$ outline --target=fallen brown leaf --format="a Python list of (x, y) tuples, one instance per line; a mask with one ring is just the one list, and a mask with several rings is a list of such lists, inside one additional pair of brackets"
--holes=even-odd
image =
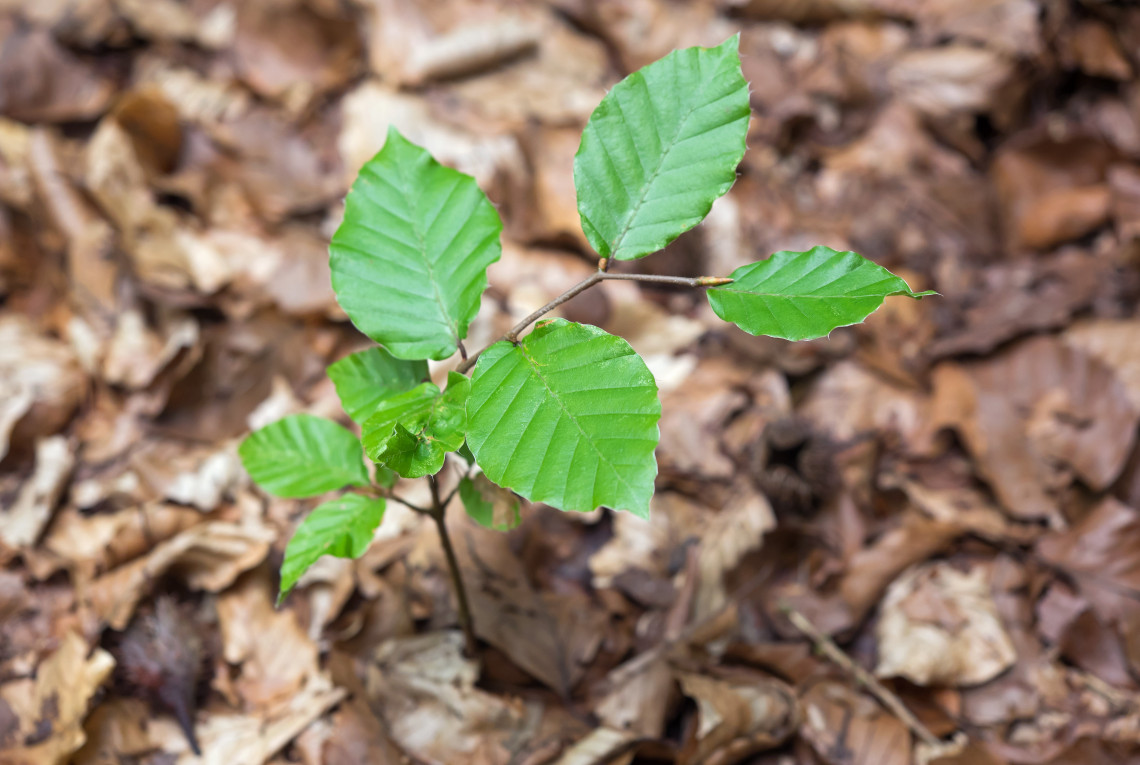
[(982, 565), (964, 573), (945, 563), (913, 569), (895, 581), (884, 596), (877, 626), (879, 661), (875, 671), (879, 677), (903, 677), (918, 685), (973, 685), (986, 682), (1007, 669), (1016, 659), (1015, 650), (1001, 623), (989, 591), (987, 569)]

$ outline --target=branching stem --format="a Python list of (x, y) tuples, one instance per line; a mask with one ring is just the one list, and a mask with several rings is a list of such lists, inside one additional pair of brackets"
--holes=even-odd
[(428, 476), (432, 497), (432, 507), (428, 514), (435, 522), (445, 556), (457, 602), (457, 613), (465, 641), (465, 654), (469, 659), (476, 655), (476, 638), (469, 605), (460, 567), (446, 526), (445, 509), (453, 494), (445, 500), (441, 500), (439, 486), (435, 476)]
[[(514, 343), (518, 342), (518, 335), (541, 317), (588, 289), (603, 281), (616, 280), (635, 281), (695, 288), (715, 287), (731, 283), (733, 279), (726, 277), (682, 277), (661, 275), (612, 273), (602, 270), (598, 270), (517, 323), (496, 342), (504, 340)], [(465, 373), (473, 367), (486, 348), (483, 348), (467, 357), (457, 368), (458, 372)]]

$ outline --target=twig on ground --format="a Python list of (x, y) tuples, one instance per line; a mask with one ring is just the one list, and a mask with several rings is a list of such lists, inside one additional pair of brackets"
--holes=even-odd
[(936, 736), (908, 709), (898, 696), (885, 686), (869, 672), (858, 664), (849, 656), (829, 637), (823, 633), (800, 612), (784, 604), (781, 609), (793, 626), (812, 641), (814, 648), (821, 654), (846, 672), (862, 685), (885, 707), (897, 718), (924, 744), (933, 748), (943, 748), (944, 742)]

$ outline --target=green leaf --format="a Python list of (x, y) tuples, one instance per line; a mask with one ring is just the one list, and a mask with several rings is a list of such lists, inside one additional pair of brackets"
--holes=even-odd
[(903, 280), (877, 264), (851, 251), (838, 252), (822, 245), (805, 252), (779, 251), (766, 260), (740, 267), (730, 274), (734, 281), (729, 285), (708, 290), (708, 298), (715, 314), (753, 335), (765, 335), (792, 340), (806, 340), (826, 336), (835, 328), (859, 323), (879, 307), (887, 296), (903, 295), (915, 298), (937, 294), (931, 291), (914, 294)]
[(463, 477), (458, 485), (458, 494), (469, 516), (479, 524), (493, 530), (506, 531), (517, 527), (520, 522), (519, 505), (518, 499), (513, 493), (494, 484), (484, 474), (480, 473), (473, 478)]
[(437, 163), (426, 150), (414, 145), (392, 127), (382, 150), (362, 168), (346, 200), (345, 218), (329, 245), (332, 282), (338, 301), (359, 330), (386, 347), (393, 356), (404, 359), (444, 359), (453, 354), (477, 311), (486, 282), (486, 267), (499, 259), (502, 223), (496, 210), (471, 177)]
[(469, 447), (466, 442), (456, 450), (457, 455), (470, 465), (474, 465), (476, 462), (474, 456), (471, 452)]
[(327, 372), (334, 385), (345, 411), (353, 421), (362, 424), (374, 411), (381, 400), (389, 396), (409, 390), (428, 377), (428, 369), (425, 361), (409, 361), (396, 358), (382, 348), (375, 347), (349, 355), (329, 366)]
[(394, 426), (393, 434), (387, 441), (384, 449), (375, 458), (405, 478), (419, 478), (437, 473), (443, 466), (447, 450), (440, 442), (425, 436), (421, 433), (409, 431), (401, 422)]
[(658, 422), (661, 411), (655, 380), (643, 361), (624, 340), (595, 327), (558, 320), (542, 322), (517, 345), (500, 341), (482, 353), (475, 368), (468, 405), (468, 445), (488, 478), (534, 502), (544, 502), (564, 510), (590, 511), (599, 506), (628, 510), (646, 518), (657, 469), (654, 451), (659, 439)]
[(316, 507), (298, 527), (287, 545), (281, 569), (281, 579), (278, 606), (304, 573), (324, 554), (344, 558), (358, 558), (366, 551), (385, 512), (385, 501), (381, 498), (370, 498), (350, 493)]
[(424, 383), (411, 391), (383, 400), (363, 427), (364, 448), (370, 458), (391, 468), (408, 479), (437, 473), (443, 463), (445, 453), (459, 449), (464, 442), (467, 420), (465, 406), (470, 390), (471, 380), (463, 375), (453, 372), (449, 374), (447, 390), (441, 393), (438, 387), (431, 383)]
[(362, 456), (360, 442), (350, 431), (330, 420), (307, 414), (297, 414), (285, 417), (247, 436), (239, 448), (239, 454), (248, 473), (263, 490), (278, 497), (296, 498), (313, 496), (346, 486), (368, 486), (369, 478)]
[(373, 481), (375, 485), (387, 489), (393, 488), (398, 478), (397, 474), (391, 469), (383, 465), (377, 465), (375, 469), (375, 473)]
[(583, 231), (600, 256), (634, 260), (657, 251), (704, 219), (715, 200), (727, 192), (735, 182), (735, 170), (744, 155), (750, 112), (748, 85), (742, 75), (738, 51), (739, 35), (716, 47), (677, 50), (623, 79), (606, 95), (588, 120), (574, 163), (574, 176)]

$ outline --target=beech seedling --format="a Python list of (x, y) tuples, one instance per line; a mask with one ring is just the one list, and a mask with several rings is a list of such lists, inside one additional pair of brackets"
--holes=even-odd
[[(920, 298), (901, 278), (857, 254), (818, 246), (804, 252), (782, 251), (721, 277), (682, 277), (608, 272), (611, 262), (640, 259), (660, 250), (704, 219), (714, 202), (731, 188), (744, 153), (751, 110), (735, 37), (716, 47), (679, 49), (623, 79), (603, 98), (586, 125), (573, 166), (582, 231), (599, 256), (599, 270), (514, 326), (501, 340), (469, 356), (463, 342), (487, 284), (487, 268), (501, 256), (499, 214), (472, 178), (441, 164), (392, 128), (381, 151), (363, 166), (347, 197), (344, 219), (330, 243), (330, 265), (336, 298), (356, 327), (379, 345), (335, 362), (328, 371), (348, 417), (361, 427), (361, 438), (338, 423), (305, 414), (288, 416), (247, 436), (239, 450), (246, 469), (261, 489), (281, 497), (310, 497), (345, 489), (340, 496), (317, 506), (297, 528), (285, 552), (280, 589), (282, 599), (321, 555), (362, 556), (382, 519), (396, 476), (429, 480), (432, 506), (408, 506), (435, 519), (450, 569), (469, 653), (475, 639), (461, 577), (443, 518), (445, 505), (457, 493), (472, 518), (488, 527), (509, 528), (518, 518), (517, 496), (567, 511), (590, 511), (602, 506), (647, 518), (654, 487), (661, 408), (654, 376), (628, 342), (595, 326), (542, 316), (602, 281), (620, 279), (704, 288), (715, 314), (749, 333), (796, 340), (824, 337), (835, 328), (861, 322), (892, 295)], [(429, 380), (426, 360), (446, 360), (458, 352), (464, 358), (442, 388)], [(436, 478), (450, 455), (466, 467), (447, 497)]]

